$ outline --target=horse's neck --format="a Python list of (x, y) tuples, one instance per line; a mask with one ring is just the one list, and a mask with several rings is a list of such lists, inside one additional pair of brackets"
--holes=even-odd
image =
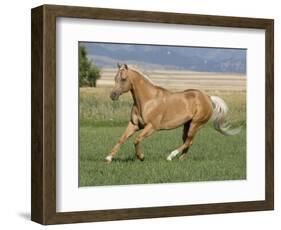
[(140, 74), (136, 72), (134, 72), (134, 76), (132, 78), (132, 87), (131, 91), (134, 102), (134, 103), (138, 108), (141, 112), (143, 108), (145, 103), (150, 100), (155, 98), (157, 94), (160, 89), (157, 87), (151, 82), (143, 76)]

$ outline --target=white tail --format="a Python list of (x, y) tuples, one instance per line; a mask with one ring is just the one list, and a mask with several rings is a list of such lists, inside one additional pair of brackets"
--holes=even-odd
[(228, 110), (228, 107), (224, 101), (220, 97), (214, 96), (210, 96), (211, 100), (213, 104), (213, 113), (212, 118), (214, 126), (215, 129), (224, 135), (234, 135), (239, 133), (241, 129), (241, 127), (233, 129), (230, 129), (231, 126), (225, 121)]

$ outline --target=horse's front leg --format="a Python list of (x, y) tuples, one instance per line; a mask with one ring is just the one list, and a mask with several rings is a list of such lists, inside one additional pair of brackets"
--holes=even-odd
[(137, 158), (141, 160), (142, 162), (144, 159), (144, 155), (141, 150), (140, 145), (141, 141), (145, 138), (151, 135), (155, 130), (151, 124), (147, 124), (149, 125), (146, 125), (142, 131), (136, 139), (134, 143), (135, 147), (136, 154)]
[(124, 144), (126, 140), (136, 132), (139, 128), (137, 125), (135, 125), (130, 121), (125, 131), (117, 143), (113, 148), (108, 156), (105, 158), (106, 162), (110, 163), (115, 155), (116, 155), (122, 144)]

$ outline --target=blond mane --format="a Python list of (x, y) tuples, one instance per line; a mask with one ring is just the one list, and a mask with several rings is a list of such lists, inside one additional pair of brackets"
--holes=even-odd
[(150, 83), (155, 86), (159, 86), (157, 85), (146, 75), (139, 70), (132, 66), (129, 66), (129, 69), (139, 74), (140, 75)]

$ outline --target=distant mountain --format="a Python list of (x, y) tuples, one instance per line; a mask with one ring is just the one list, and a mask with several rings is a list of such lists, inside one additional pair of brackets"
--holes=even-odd
[(109, 57), (96, 55), (88, 55), (89, 58), (92, 59), (95, 64), (96, 65), (103, 68), (109, 68), (116, 67), (118, 62), (119, 63), (121, 64), (124, 63), (135, 66), (141, 67), (141, 69), (146, 70), (151, 70), (155, 69), (159, 70), (163, 69), (164, 70), (168, 70), (170, 69), (177, 70), (183, 69), (177, 66), (167, 65), (156, 64), (150, 63), (143, 61), (138, 61), (130, 59), (126, 60), (114, 59)]
[(246, 49), (207, 48), (195, 47), (164, 46), (156, 45), (139, 45), (117, 44), (95, 43), (82, 43), (86, 48), (89, 56), (99, 67), (115, 67), (117, 62), (140, 65), (142, 68), (161, 69), (178, 69), (196, 71), (215, 72), (246, 73)]

